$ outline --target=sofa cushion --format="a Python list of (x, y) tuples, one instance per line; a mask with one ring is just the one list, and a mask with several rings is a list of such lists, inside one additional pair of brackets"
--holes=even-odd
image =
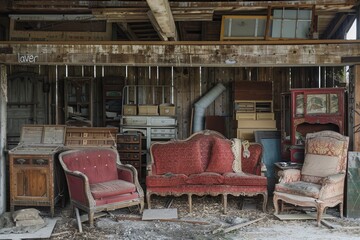
[(238, 173), (231, 172), (223, 174), (224, 178), (224, 184), (226, 185), (245, 186), (266, 186), (267, 184), (267, 178), (263, 176), (260, 176), (251, 174), (243, 173)]
[(335, 156), (320, 155), (316, 154), (311, 154), (309, 153), (305, 155), (304, 165), (303, 165), (301, 173), (304, 175), (316, 176), (321, 177), (325, 177), (337, 173), (337, 169), (339, 161), (339, 157)]
[(213, 146), (211, 152), (210, 160), (209, 165), (208, 165), (206, 170), (207, 172), (224, 173), (229, 172), (233, 172), (232, 167), (233, 162), (234, 160), (234, 156), (232, 152), (231, 145), (231, 141), (225, 139), (215, 138)]
[(90, 190), (92, 194), (95, 199), (99, 199), (123, 194), (132, 193), (136, 191), (136, 186), (132, 183), (121, 180), (114, 180), (112, 181), (104, 182), (102, 183), (90, 184)]
[(319, 193), (321, 188), (321, 185), (307, 182), (299, 181), (295, 182), (287, 183), (280, 183), (275, 185), (275, 191), (280, 191), (278, 192), (293, 194), (297, 195), (310, 197), (317, 198), (319, 197)]
[(169, 187), (180, 186), (186, 184), (186, 181), (188, 177), (184, 174), (166, 174), (162, 175), (155, 175), (147, 176), (146, 179), (146, 186), (151, 187)]
[(205, 185), (210, 184), (208, 185), (219, 184), (223, 184), (224, 180), (224, 178), (221, 174), (210, 172), (205, 172), (203, 173), (190, 175), (186, 181), (187, 184), (200, 184)]
[(182, 142), (178, 141), (164, 144), (160, 143), (154, 144), (152, 147), (152, 154), (156, 170), (156, 174), (164, 174), (168, 173), (177, 174), (183, 174), (188, 175), (203, 172), (204, 169), (202, 168), (200, 150), (200, 146), (198, 141), (186, 141)]

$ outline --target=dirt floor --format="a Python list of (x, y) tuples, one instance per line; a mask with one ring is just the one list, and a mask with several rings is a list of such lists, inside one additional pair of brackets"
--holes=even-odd
[[(162, 221), (156, 220), (146, 221), (142, 221), (139, 213), (137, 207), (127, 208), (113, 211), (95, 220), (95, 227), (89, 228), (88, 222), (83, 222), (83, 233), (79, 233), (76, 222), (72, 215), (70, 207), (62, 208), (58, 208), (56, 215), (59, 219), (53, 232), (51, 239), (127, 239), (131, 240), (144, 239), (148, 240), (183, 239), (302, 239), (360, 239), (360, 219), (341, 218), (327, 219), (326, 221), (334, 226), (332, 229), (323, 225), (317, 228), (315, 220), (300, 220), (282, 221), (273, 215), (273, 209), (271, 200), (268, 205), (268, 213), (263, 213), (261, 209), (262, 198), (252, 198), (252, 202), (247, 209), (242, 210), (243, 202), (248, 202), (249, 199), (229, 197), (228, 202), (228, 212), (225, 216), (222, 211), (221, 197), (193, 197), (193, 213), (188, 213), (187, 197), (170, 198), (154, 196), (152, 202), (153, 208), (176, 208), (178, 212), (178, 219), (175, 221)], [(254, 220), (263, 218), (256, 222), (241, 228), (226, 233), (222, 230), (227, 228)], [(339, 217), (337, 209), (329, 209), (327, 213)], [(298, 214), (303, 212), (296, 210), (290, 210), (288, 213)]]

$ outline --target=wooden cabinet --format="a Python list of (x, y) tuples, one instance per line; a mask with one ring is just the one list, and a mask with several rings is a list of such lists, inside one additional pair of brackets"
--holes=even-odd
[(310, 89), (291, 89), (289, 93), (282, 94), (282, 121), (281, 125), (282, 131), (282, 146), (283, 156), (290, 158), (291, 161), (298, 162), (303, 162), (304, 145), (306, 134), (309, 133), (325, 130), (332, 130), (344, 134), (345, 132), (345, 88), (326, 88), (316, 89), (312, 88)]
[(64, 145), (65, 131), (65, 126), (25, 125), (22, 129), (20, 145), (9, 151), (10, 189), (10, 210), (14, 211), (15, 206), (49, 206), (51, 209), (51, 215), (54, 216), (54, 206), (62, 197), (65, 193), (63, 173), (62, 169), (58, 162), (57, 155)]
[(89, 77), (66, 77), (65, 80), (65, 89), (64, 87), (65, 95), (65, 119), (66, 125), (77, 126), (84, 126), (91, 127), (93, 123), (93, 78)]
[(142, 143), (141, 134), (139, 133), (131, 133), (127, 134), (117, 134), (117, 149), (119, 153), (120, 159), (120, 161), (124, 164), (129, 164), (133, 166), (137, 169), (139, 181), (143, 180), (142, 175), (146, 171), (142, 171)]
[(120, 120), (122, 113), (122, 94), (125, 80), (123, 78), (107, 77), (103, 79), (103, 126), (108, 127), (110, 126), (119, 128)]

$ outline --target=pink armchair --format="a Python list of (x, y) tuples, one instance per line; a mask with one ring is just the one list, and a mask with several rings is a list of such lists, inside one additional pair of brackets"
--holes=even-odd
[(124, 165), (120, 163), (119, 156), (117, 151), (109, 148), (90, 148), (86, 149), (72, 150), (64, 152), (59, 155), (60, 162), (65, 172), (71, 201), (76, 212), (80, 230), (81, 222), (79, 223), (78, 208), (88, 213), (90, 226), (93, 227), (94, 215), (97, 212), (117, 209), (135, 205), (140, 205), (140, 214), (144, 207), (144, 193), (138, 181), (136, 169), (130, 165)]
[(340, 216), (343, 217), (343, 208), (344, 186), (349, 138), (333, 131), (324, 131), (320, 132), (306, 134), (305, 151), (305, 157), (304, 164), (301, 170), (295, 169), (291, 169), (280, 172), (280, 183), (276, 184), (273, 198), (275, 214), (279, 214), (279, 203), (280, 199), (284, 203), (289, 203), (296, 206), (309, 207), (315, 207), (317, 211), (317, 224), (320, 225), (321, 218), (324, 211), (327, 207), (334, 207), (339, 204), (340, 212)]

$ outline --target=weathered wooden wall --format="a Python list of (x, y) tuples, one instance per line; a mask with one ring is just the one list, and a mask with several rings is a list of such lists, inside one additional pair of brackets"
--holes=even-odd
[[(191, 117), (193, 104), (197, 101), (213, 87), (218, 83), (222, 83), (227, 88), (207, 109), (206, 116), (222, 116), (226, 118), (227, 132), (228, 137), (234, 136), (232, 126), (232, 114), (233, 108), (231, 83), (238, 81), (269, 81), (273, 83), (273, 94), (274, 108), (278, 129), (280, 129), (280, 111), (281, 101), (280, 94), (287, 91), (291, 88), (316, 87), (323, 86), (329, 87), (337, 82), (330, 79), (334, 74), (330, 71), (338, 71), (338, 68), (331, 68), (324, 70), (314, 67), (257, 67), (229, 67), (225, 68), (207, 67), (164, 67), (108, 66), (103, 67), (99, 66), (36, 66), (21, 66), (12, 67), (11, 73), (18, 71), (32, 71), (45, 76), (51, 85), (51, 90), (47, 97), (49, 102), (47, 112), (47, 123), (56, 123), (55, 118), (56, 105), (58, 108), (58, 124), (64, 124), (64, 78), (67, 76), (87, 76), (94, 77), (94, 114), (95, 112), (94, 126), (102, 126), (103, 111), (102, 104), (102, 79), (109, 77), (116, 77), (127, 85), (173, 85), (176, 89), (175, 100), (178, 120), (179, 132), (179, 138), (187, 138), (191, 132)], [(58, 104), (56, 104), (56, 83), (58, 86)], [(146, 93), (143, 97), (150, 100), (151, 96)], [(326, 76), (320, 74), (322, 71), (327, 72)]]

